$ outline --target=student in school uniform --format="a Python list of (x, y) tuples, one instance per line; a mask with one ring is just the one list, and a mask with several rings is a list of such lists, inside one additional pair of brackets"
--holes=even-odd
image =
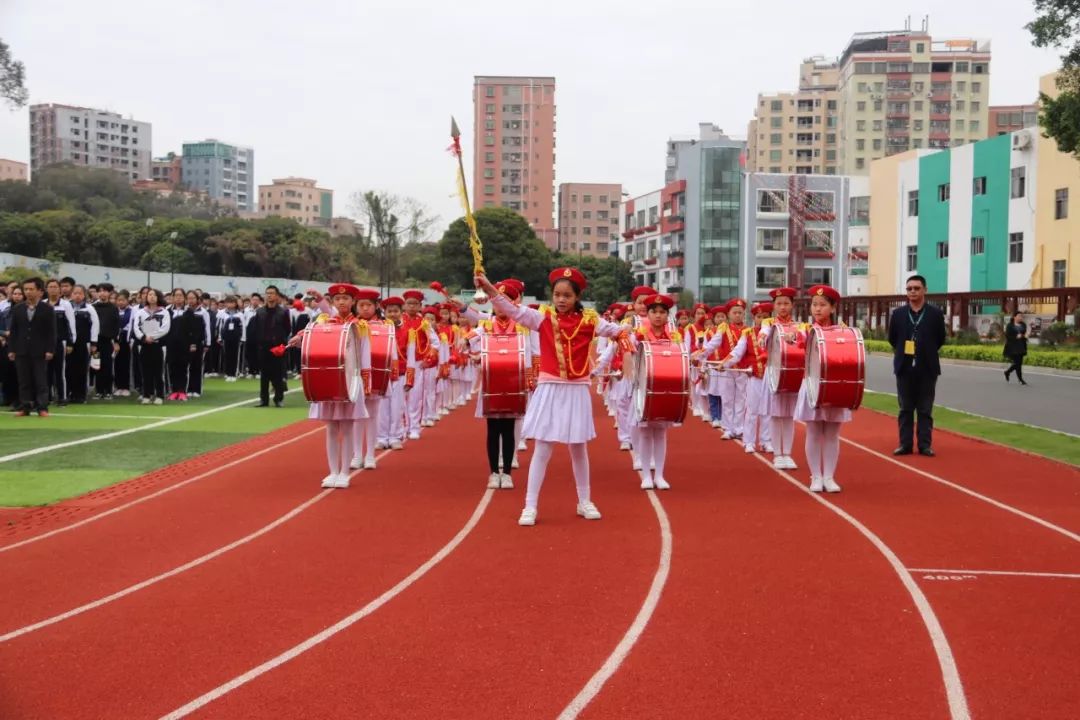
[(586, 276), (574, 267), (556, 268), (549, 276), (553, 304), (536, 310), (515, 305), (503, 295), (481, 274), (475, 277), (475, 285), (487, 293), (495, 310), (503, 312), (516, 322), (540, 334), (541, 370), (536, 392), (528, 406), (523, 427), (523, 437), (536, 440), (530, 465), (525, 504), (518, 521), (519, 525), (530, 526), (536, 523), (539, 494), (555, 444), (568, 445), (578, 497), (577, 514), (589, 520), (597, 520), (602, 517), (591, 497), (587, 443), (595, 437), (590, 396), (591, 344), (595, 336), (619, 337), (626, 347), (628, 328), (603, 321), (595, 311), (583, 309), (580, 298), (587, 285)]
[(245, 321), (239, 309), (237, 298), (231, 295), (226, 297), (224, 310), (219, 311), (218, 324), (218, 342), (221, 348), (221, 354), (226, 382), (235, 382), (240, 371), (241, 359), (241, 351), (245, 338)]
[[(708, 393), (708, 377), (706, 372), (696, 364), (692, 364), (690, 372), (691, 380), (691, 403), (693, 414), (707, 423), (712, 422)], [(691, 322), (684, 333), (684, 346), (688, 354), (692, 354), (703, 346), (706, 340), (706, 320), (708, 316), (709, 309), (707, 305), (698, 302), (691, 310)]]
[(245, 319), (245, 340), (244, 345), (245, 375), (251, 377), (259, 375), (261, 363), (259, 343), (255, 341), (258, 334), (253, 324), (258, 311), (263, 306), (263, 296), (256, 292), (251, 294), (248, 304), (242, 312)]
[(96, 399), (111, 399), (114, 393), (115, 377), (115, 356), (119, 349), (118, 338), (120, 334), (120, 312), (114, 301), (115, 295), (114, 286), (110, 283), (99, 284), (97, 300), (93, 306), (98, 318), (98, 340), (97, 344), (100, 366), (95, 379)]
[(769, 418), (765, 413), (764, 386), (764, 373), (767, 359), (762, 341), (764, 328), (770, 321), (772, 310), (772, 303), (760, 303), (753, 306), (751, 311), (754, 318), (754, 325), (744, 327), (735, 346), (722, 362), (726, 370), (734, 369), (746, 371), (746, 385), (745, 408), (741, 427), (745, 453), (756, 452), (759, 439), (767, 452), (772, 452), (770, 441), (771, 436)]
[[(706, 353), (698, 352), (697, 357), (703, 360), (701, 371), (705, 385), (709, 406), (709, 416), (713, 428), (723, 430), (723, 397), (724, 389), (723, 374), (719, 365), (723, 359), (719, 346), (726, 323), (721, 321), (718, 325), (714, 319), (712, 326), (706, 328), (701, 349), (711, 345), (713, 349)], [(710, 309), (711, 318), (726, 318), (727, 305), (720, 305)]]
[(186, 309), (185, 290), (176, 288), (169, 295), (170, 330), (165, 339), (165, 348), (166, 380), (169, 401), (186, 401), (187, 372), (189, 363), (189, 355), (195, 348), (199, 329), (193, 314), (185, 318)]
[[(773, 464), (775, 469), (798, 469), (792, 454), (795, 433), (794, 426), (794, 418), (797, 396), (794, 392), (772, 392), (766, 387), (764, 393), (764, 409), (770, 420), (772, 441), (774, 452)], [(772, 334), (779, 333), (781, 342), (805, 345), (806, 335), (806, 326), (795, 321), (792, 316), (797, 289), (789, 287), (771, 289), (769, 294), (773, 301), (774, 318), (772, 322), (764, 326), (761, 332), (759, 343), (766, 348)]]
[(57, 347), (48, 365), (48, 374), (51, 396), (58, 406), (62, 407), (68, 405), (67, 359), (74, 349), (73, 345), (76, 336), (75, 317), (71, 303), (61, 295), (61, 282), (55, 279), (49, 279), (46, 284), (46, 300), (53, 307), (56, 326)]
[(410, 351), (422, 367), (416, 368), (410, 359), (409, 369), (414, 371), (411, 375), (412, 382), (406, 382), (407, 418), (407, 431), (409, 440), (418, 440), (423, 428), (428, 427), (425, 407), (430, 375), (423, 366), (437, 361), (439, 346), (439, 340), (431, 324), (420, 311), (424, 296), (423, 291), (411, 289), (405, 291), (402, 295), (404, 303), (402, 323), (409, 334)]
[(395, 336), (395, 366), (396, 374), (392, 374), (385, 401), (379, 405), (376, 449), (403, 450), (406, 434), (406, 383), (411, 380), (408, 358), (409, 344), (409, 331), (402, 323), (402, 309), (404, 301), (400, 296), (390, 296), (380, 303), (387, 323), (393, 324)]
[[(733, 439), (738, 440), (742, 439), (748, 376), (745, 371), (749, 367), (737, 365), (720, 374), (722, 405), (722, 427), (724, 431), (722, 439)], [(727, 321), (717, 334), (722, 340), (719, 346), (719, 355), (722, 361), (730, 356), (745, 331), (745, 319), (746, 301), (741, 298), (733, 298), (726, 305)], [(753, 359), (747, 355), (748, 360)]]
[[(355, 286), (344, 283), (338, 283), (330, 286), (327, 295), (331, 298), (336, 314), (321, 313), (315, 320), (316, 324), (328, 323), (343, 324), (353, 327), (359, 347), (361, 376), (363, 380), (361, 391), (356, 401), (323, 401), (310, 403), (309, 418), (321, 420), (327, 424), (326, 448), (329, 473), (322, 481), (323, 488), (348, 488), (350, 483), (350, 464), (353, 457), (354, 423), (368, 418), (365, 398), (371, 387), (371, 364), (368, 324), (354, 315), (354, 303), (361, 290)], [(300, 347), (304, 335), (296, 334), (286, 344), (290, 347)]]
[(184, 391), (185, 397), (196, 398), (201, 397), (204, 373), (204, 365), (207, 349), (212, 341), (211, 319), (207, 310), (202, 306), (199, 294), (194, 291), (189, 291), (186, 295), (187, 308), (185, 314), (190, 313), (196, 318), (195, 324), (199, 330), (192, 333), (195, 344), (195, 350), (189, 352), (188, 357), (186, 387)]
[(116, 295), (115, 305), (118, 313), (118, 332), (115, 343), (114, 378), (115, 394), (119, 397), (129, 397), (132, 385), (132, 372), (131, 321), (135, 311), (130, 305), (130, 293), (126, 290), (119, 290)]
[[(851, 421), (852, 413), (848, 408), (812, 408), (807, 397), (807, 380), (804, 376), (796, 401), (795, 418), (806, 424), (805, 450), (811, 478), (810, 491), (836, 493), (842, 490), (834, 478), (840, 451), (840, 433), (843, 424)], [(836, 306), (841, 299), (838, 291), (826, 285), (818, 285), (810, 289), (811, 303), (810, 310), (814, 327), (832, 328), (836, 323)]]
[(172, 315), (169, 309), (159, 304), (159, 300), (164, 298), (155, 290), (150, 288), (145, 295), (145, 303), (134, 315), (132, 321), (132, 333), (135, 342), (141, 346), (140, 359), (142, 366), (141, 376), (143, 383), (141, 404), (163, 405), (165, 393), (164, 368), (164, 340), (170, 333)]
[(75, 332), (72, 351), (68, 357), (67, 374), (69, 401), (78, 404), (86, 404), (90, 384), (90, 361), (93, 354), (97, 351), (99, 327), (98, 315), (93, 306), (87, 302), (87, 288), (79, 283), (73, 286), (70, 301), (75, 320)]
[[(382, 405), (388, 400), (385, 395), (371, 395), (370, 382), (364, 400), (367, 417), (354, 421), (353, 454), (349, 467), (356, 469), (374, 470), (377, 466), (375, 454), (377, 443), (379, 416)], [(358, 288), (355, 294), (355, 316), (370, 328), (376, 324), (393, 327), (394, 324), (380, 318), (377, 311), (380, 294), (378, 290), (370, 288)]]

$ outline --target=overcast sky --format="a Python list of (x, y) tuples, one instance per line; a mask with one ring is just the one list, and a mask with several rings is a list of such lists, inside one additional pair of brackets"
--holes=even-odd
[[(455, 113), (471, 146), (473, 75), (555, 75), (558, 117), (556, 182), (620, 182), (635, 196), (663, 185), (665, 139), (696, 134), (697, 122), (714, 122), (730, 134), (744, 137), (758, 93), (796, 87), (800, 59), (814, 55), (837, 56), (854, 32), (901, 29), (909, 12), (915, 29), (928, 13), (933, 36), (992, 39), (991, 104), (1014, 104), (1035, 100), (1038, 76), (1057, 68), (1057, 52), (1032, 49), (1024, 24), (1032, 19), (1032, 3), (1021, 0), (914, 0), (906, 4), (882, 0), (731, 2), (544, 0), (537, 2), (429, 2), (350, 0), (0, 0), (0, 37), (26, 66), (32, 104), (50, 102), (110, 109), (153, 124), (153, 155), (181, 150), (181, 143), (212, 137), (254, 147), (257, 184), (288, 175), (311, 177), (335, 192), (334, 214), (349, 214), (349, 195), (356, 190), (381, 189), (418, 198), (447, 221), (457, 216), (451, 157), (444, 151), (449, 142), (449, 116)], [(29, 161), (28, 112), (0, 107), (0, 157)]]

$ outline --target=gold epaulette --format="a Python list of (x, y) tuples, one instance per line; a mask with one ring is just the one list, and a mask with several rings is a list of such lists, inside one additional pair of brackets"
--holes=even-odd
[(587, 322), (593, 325), (595, 325), (599, 322), (600, 318), (599, 314), (593, 309), (588, 308), (583, 311), (583, 321)]
[(360, 337), (368, 337), (370, 334), (370, 329), (367, 321), (358, 318), (353, 324), (355, 327), (355, 332)]
[(680, 331), (676, 329), (671, 332), (672, 341), (676, 343), (682, 343), (682, 335)]
[(748, 326), (743, 329), (742, 335), (747, 336), (752, 336), (754, 332), (754, 328)]
[(764, 329), (769, 327), (776, 321), (772, 318), (767, 318), (762, 321), (761, 327)]

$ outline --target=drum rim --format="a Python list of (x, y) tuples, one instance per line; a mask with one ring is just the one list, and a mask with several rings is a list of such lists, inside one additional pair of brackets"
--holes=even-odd
[[(512, 413), (501, 413), (489, 412), (486, 401), (488, 397), (497, 397), (517, 396), (526, 400), (528, 396), (527, 382), (525, 376), (526, 365), (525, 360), (525, 338), (519, 332), (512, 335), (496, 335), (483, 332), (480, 336), (480, 354), (481, 384), (478, 396), (478, 400), (481, 414), (485, 416), (510, 415)], [(514, 337), (517, 348), (513, 351), (517, 357), (517, 373), (520, 383), (521, 390), (516, 393), (490, 393), (485, 390), (490, 387), (490, 364), (486, 361), (490, 354), (489, 343), (494, 338), (509, 338)], [(515, 412), (513, 416), (520, 416)], [(521, 415), (525, 414), (523, 409)]]

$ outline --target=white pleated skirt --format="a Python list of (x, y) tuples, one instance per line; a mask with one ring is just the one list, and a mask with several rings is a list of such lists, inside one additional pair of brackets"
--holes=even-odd
[(362, 397), (355, 402), (343, 401), (326, 401), (310, 403), (308, 418), (325, 421), (350, 421), (366, 419), (369, 415), (366, 405), (365, 399)]
[(809, 405), (807, 394), (807, 385), (805, 378), (799, 391), (795, 409), (795, 418), (803, 422), (818, 421), (845, 423), (852, 419), (852, 412), (846, 408), (814, 408)]
[(562, 382), (541, 380), (529, 401), (522, 429), (522, 438), (569, 444), (584, 443), (596, 438), (590, 396), (590, 384), (586, 382)]

